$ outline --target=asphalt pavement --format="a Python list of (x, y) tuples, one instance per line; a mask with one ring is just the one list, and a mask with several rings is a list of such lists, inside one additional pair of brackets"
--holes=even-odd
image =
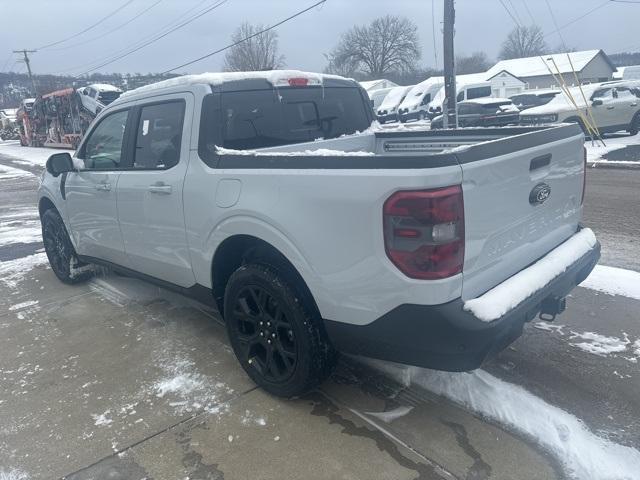
[[(257, 390), (234, 360), (219, 316), (198, 303), (139, 281), (103, 272), (86, 284), (70, 287), (57, 281), (43, 258), (41, 242), (32, 231), (37, 177), (24, 174), (0, 179), (0, 283), (5, 293), (0, 302), (0, 478), (146, 479), (311, 479), (315, 478), (370, 479), (529, 479), (588, 478), (575, 473), (592, 458), (623, 464), (640, 449), (640, 375), (631, 344), (640, 338), (639, 301), (578, 287), (569, 299), (568, 310), (553, 323), (531, 322), (521, 338), (476, 374), (446, 374), (444, 387), (479, 379), (482, 390), (467, 392), (474, 402), (465, 402), (426, 384), (404, 382), (402, 376), (389, 377), (355, 359), (343, 359), (332, 378), (306, 398), (284, 401)], [(589, 169), (584, 224), (593, 228), (603, 245), (602, 264), (640, 271), (640, 171)], [(620, 341), (625, 347), (597, 353), (593, 348), (593, 334)], [(0, 164), (37, 174), (41, 169), (1, 156)], [(530, 425), (535, 412), (523, 403), (535, 404), (537, 424), (549, 422), (549, 435), (537, 435), (540, 425)], [(494, 410), (482, 410), (483, 400), (494, 389)], [(413, 369), (416, 376), (433, 374)]]

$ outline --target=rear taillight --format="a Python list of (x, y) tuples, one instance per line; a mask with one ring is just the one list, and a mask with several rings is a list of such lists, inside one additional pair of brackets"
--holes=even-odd
[(586, 187), (586, 182), (587, 160), (587, 151), (586, 147), (583, 147), (583, 158), (584, 162), (583, 169), (583, 181), (582, 190), (581, 201), (581, 205), (583, 204), (585, 195)]
[(384, 204), (383, 213), (385, 248), (388, 257), (406, 276), (417, 279), (440, 279), (449, 277), (462, 272), (464, 258), (464, 213), (463, 196), (461, 186), (458, 185), (430, 190), (396, 192)]

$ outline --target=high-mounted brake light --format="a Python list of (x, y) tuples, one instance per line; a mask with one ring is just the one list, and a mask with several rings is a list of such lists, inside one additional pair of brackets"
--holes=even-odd
[(318, 77), (282, 77), (273, 82), (274, 86), (290, 86), (294, 87), (317, 86), (322, 85), (322, 80)]
[(464, 209), (461, 185), (447, 187), (430, 190), (396, 192), (385, 203), (383, 209), (384, 235), (386, 253), (390, 260), (407, 276), (416, 279), (440, 279), (449, 277), (461, 272), (464, 260)]

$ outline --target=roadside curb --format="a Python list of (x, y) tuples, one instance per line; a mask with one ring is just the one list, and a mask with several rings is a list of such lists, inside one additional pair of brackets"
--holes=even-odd
[(595, 162), (587, 162), (587, 166), (593, 168), (619, 169), (624, 169), (633, 170), (640, 169), (640, 162), (634, 163), (618, 163), (610, 161), (599, 161)]

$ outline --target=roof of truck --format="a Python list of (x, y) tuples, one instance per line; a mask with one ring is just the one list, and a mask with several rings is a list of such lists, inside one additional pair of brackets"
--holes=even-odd
[(184, 75), (137, 88), (124, 93), (121, 98), (133, 95), (143, 94), (158, 90), (181, 86), (202, 84), (209, 85), (220, 85), (229, 82), (253, 79), (260, 79), (265, 80), (275, 86), (285, 86), (281, 84), (291, 79), (306, 78), (314, 84), (322, 85), (326, 79), (339, 80), (356, 84), (355, 80), (349, 79), (335, 75), (323, 74), (294, 70), (272, 70), (270, 71), (236, 72), (211, 72), (198, 74)]

